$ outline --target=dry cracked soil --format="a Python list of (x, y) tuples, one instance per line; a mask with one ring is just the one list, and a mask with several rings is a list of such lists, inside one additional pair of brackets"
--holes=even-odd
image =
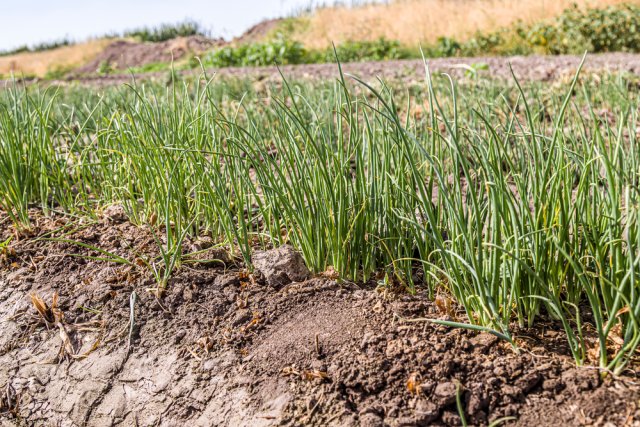
[[(0, 214), (0, 241), (15, 236), (0, 256), (0, 426), (186, 426), (449, 426), (462, 425), (461, 413), (468, 425), (571, 426), (583, 425), (640, 426), (640, 390), (632, 368), (620, 378), (602, 377), (596, 368), (576, 368), (556, 324), (543, 322), (534, 330), (516, 330), (519, 351), (492, 335), (408, 319), (447, 318), (464, 321), (464, 315), (443, 294), (432, 300), (419, 290), (415, 295), (374, 285), (339, 282), (330, 272), (311, 277), (290, 249), (261, 253), (263, 271), (251, 275), (205, 236), (185, 242), (185, 252), (199, 251), (198, 262), (186, 262), (171, 278), (164, 294), (157, 297), (153, 279), (141, 260), (158, 254), (150, 229), (130, 224), (116, 207), (94, 221), (78, 221), (62, 216), (44, 217), (34, 210), (34, 224), (29, 236), (14, 231), (7, 217)], [(107, 256), (71, 241), (102, 248), (127, 260), (126, 264), (94, 259)], [(63, 235), (65, 240), (46, 240)]]

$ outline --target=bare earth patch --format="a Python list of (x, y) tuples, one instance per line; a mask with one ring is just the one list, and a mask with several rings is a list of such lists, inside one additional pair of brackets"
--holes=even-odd
[[(534, 330), (517, 331), (519, 353), (493, 336), (421, 322), (404, 322), (405, 318), (464, 318), (456, 309), (444, 309), (419, 292), (415, 295), (343, 283), (321, 276), (276, 287), (251, 276), (230, 262), (187, 264), (171, 279), (165, 296), (158, 300), (151, 291), (155, 284), (141, 268), (68, 256), (72, 254), (97, 255), (88, 249), (66, 243), (33, 239), (67, 225), (68, 239), (85, 242), (129, 258), (134, 252), (152, 254), (154, 250), (151, 233), (112, 215), (93, 223), (73, 224), (64, 218), (39, 218), (32, 237), (14, 240), (0, 258), (0, 425), (108, 426), (112, 425), (217, 426), (327, 425), (352, 426), (461, 425), (458, 402), (469, 425), (484, 425), (507, 416), (506, 425), (640, 425), (640, 389), (632, 375), (602, 379), (597, 369), (576, 368), (567, 354), (565, 340), (551, 322)], [(1, 215), (0, 242), (14, 232)], [(34, 308), (33, 295), (45, 302), (44, 316)], [(188, 251), (201, 247), (200, 242), (186, 242)], [(207, 258), (226, 258), (212, 248)]]
[[(446, 58), (427, 59), (430, 69), (433, 73), (447, 73), (457, 78), (464, 77), (468, 67), (480, 64), (486, 65), (486, 69), (479, 69), (478, 73), (479, 77), (489, 77), (512, 81), (512, 69), (518, 79), (524, 81), (543, 81), (570, 80), (576, 72), (582, 58), (574, 55), (542, 56), (530, 56), (506, 57)], [(289, 65), (278, 67), (235, 67), (206, 70), (210, 74), (220, 77), (247, 78), (262, 82), (270, 81), (279, 82), (283, 80), (280, 71), (288, 79), (303, 79), (332, 80), (339, 77), (337, 65), (333, 63), (323, 64)], [(350, 63), (342, 64), (343, 71), (370, 81), (379, 77), (385, 80), (398, 80), (405, 83), (424, 82), (425, 76), (425, 68), (423, 60), (392, 60), (388, 61)], [(604, 54), (589, 54), (586, 60), (583, 73), (620, 72), (640, 75), (640, 54), (620, 53), (608, 53)], [(81, 83), (93, 85), (119, 84), (132, 81), (131, 74), (112, 74), (114, 75), (85, 77), (73, 80)], [(147, 73), (134, 76), (138, 80), (148, 78), (166, 78), (166, 73)], [(183, 72), (187, 75), (200, 74), (200, 70)]]

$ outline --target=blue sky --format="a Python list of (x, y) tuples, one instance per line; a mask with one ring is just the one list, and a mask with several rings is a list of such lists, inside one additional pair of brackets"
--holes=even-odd
[[(188, 18), (196, 20), (212, 31), (213, 35), (229, 38), (239, 34), (262, 19), (287, 15), (294, 11), (320, 2), (316, 0), (16, 0), (0, 0), (0, 50), (8, 49), (21, 45), (54, 40), (68, 36), (76, 40), (83, 40), (89, 37), (146, 25), (151, 26), (166, 22), (176, 22)], [(323, 4), (334, 3), (330, 0), (322, 0)]]

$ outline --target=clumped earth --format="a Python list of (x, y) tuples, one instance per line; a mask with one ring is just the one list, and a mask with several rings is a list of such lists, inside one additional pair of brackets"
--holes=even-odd
[[(572, 55), (544, 56), (532, 55), (530, 56), (504, 57), (446, 58), (427, 59), (432, 73), (448, 73), (457, 78), (473, 76), (474, 71), (478, 75), (507, 80), (513, 80), (512, 71), (520, 81), (551, 81), (569, 79), (574, 76), (583, 57)], [(315, 79), (324, 80), (336, 78), (337, 68), (335, 63), (319, 64), (289, 65), (279, 67), (233, 67), (207, 71), (222, 77), (249, 78), (258, 81), (270, 81), (281, 82), (282, 75), (292, 79)], [(343, 71), (368, 80), (381, 77), (387, 80), (398, 80), (408, 83), (425, 80), (425, 68), (423, 60), (389, 60), (391, 61), (347, 63), (342, 65)], [(640, 54), (622, 53), (608, 53), (604, 54), (591, 54), (586, 57), (583, 73), (619, 72), (640, 75)], [(119, 84), (131, 81), (131, 74), (113, 74), (105, 76), (90, 76), (73, 78), (81, 83), (92, 84)], [(161, 77), (166, 77), (166, 73), (148, 73), (136, 75), (136, 79)], [(187, 74), (199, 74), (200, 70), (183, 72)]]
[[(516, 331), (519, 352), (493, 335), (446, 327), (419, 320), (423, 318), (464, 320), (464, 316), (445, 294), (432, 299), (419, 291), (415, 294), (374, 285), (339, 282), (331, 271), (311, 277), (297, 253), (288, 247), (256, 254), (257, 273), (251, 274), (205, 236), (184, 243), (185, 252), (198, 251), (197, 262), (184, 264), (170, 280), (164, 294), (158, 298), (154, 279), (139, 260), (158, 252), (150, 229), (128, 223), (117, 206), (95, 221), (78, 222), (62, 216), (44, 217), (34, 210), (34, 225), (29, 236), (14, 231), (5, 215), (0, 214), (0, 241), (16, 236), (0, 253), (0, 425), (110, 426), (115, 425), (273, 426), (278, 425), (393, 426), (462, 425), (461, 412), (469, 425), (486, 425), (501, 419), (502, 425), (606, 425), (611, 426), (640, 425), (640, 388), (634, 375), (635, 365), (621, 378), (602, 377), (596, 368), (576, 368), (568, 354), (564, 338), (553, 323), (542, 321), (537, 329)], [(129, 260), (131, 265), (86, 258), (107, 256), (75, 243), (45, 238), (60, 237), (98, 247)]]
[(125, 70), (131, 67), (137, 67), (148, 64), (177, 61), (183, 58), (188, 54), (199, 54), (226, 43), (221, 39), (211, 39), (200, 36), (190, 36), (177, 38), (162, 42), (137, 42), (129, 40), (121, 40), (115, 41), (108, 46), (90, 62), (75, 70), (71, 78), (87, 74), (93, 74), (102, 66), (107, 63), (110, 68), (117, 70)]

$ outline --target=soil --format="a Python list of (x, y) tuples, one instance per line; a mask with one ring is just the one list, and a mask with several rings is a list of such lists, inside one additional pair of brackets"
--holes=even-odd
[[(500, 79), (512, 80), (511, 67), (519, 80), (551, 81), (571, 78), (575, 74), (582, 57), (570, 55), (548, 56), (534, 56), (457, 58), (440, 58), (428, 60), (431, 72), (445, 72), (459, 78), (464, 76), (466, 71), (463, 65), (486, 64), (488, 68), (478, 71), (479, 76), (489, 76)], [(399, 80), (406, 83), (423, 82), (425, 77), (425, 68), (422, 60), (393, 60), (380, 62), (363, 62), (343, 64), (343, 71), (367, 80), (381, 77), (387, 80)], [(640, 54), (620, 53), (590, 54), (585, 61), (584, 73), (608, 71), (615, 72), (624, 72), (640, 75)], [(281, 70), (286, 77), (292, 79), (334, 79), (338, 77), (338, 70), (336, 64), (282, 65)], [(215, 70), (209, 70), (210, 74), (215, 72), (219, 77), (232, 77), (247, 78), (258, 81), (281, 81), (280, 71), (275, 67), (231, 67)], [(111, 74), (113, 75), (76, 78), (69, 79), (82, 83), (96, 85), (119, 84), (131, 81), (131, 74)], [(167, 73), (148, 73), (136, 75), (136, 79), (153, 78), (165, 78)], [(195, 71), (186, 71), (185, 75), (200, 74)]]
[[(565, 339), (553, 323), (544, 321), (534, 330), (516, 330), (519, 351), (494, 336), (407, 319), (430, 318), (464, 320), (464, 315), (442, 294), (433, 301), (420, 290), (415, 294), (363, 284), (341, 283), (329, 272), (297, 282), (279, 281), (275, 287), (263, 275), (253, 276), (205, 236), (185, 242), (185, 252), (200, 251), (197, 263), (185, 263), (170, 280), (163, 296), (156, 297), (154, 280), (140, 259), (158, 254), (151, 230), (128, 223), (118, 207), (106, 210), (96, 221), (81, 221), (58, 215), (47, 217), (33, 211), (34, 225), (29, 238), (14, 231), (5, 215), (0, 214), (0, 242), (17, 235), (0, 254), (0, 425), (112, 426), (272, 426), (276, 425), (357, 426), (461, 426), (460, 409), (469, 425), (485, 425), (508, 416), (502, 425), (581, 425), (640, 426), (640, 390), (633, 366), (623, 377), (603, 376), (594, 368), (576, 368), (568, 354)], [(89, 259), (102, 254), (66, 241), (44, 240), (55, 236), (96, 246), (130, 260), (132, 265)]]
[(264, 20), (255, 25), (251, 27), (238, 37), (234, 38), (233, 42), (237, 44), (242, 44), (259, 42), (265, 40), (266, 38), (283, 20), (282, 18), (277, 18), (275, 19), (270, 19)]
[(117, 40), (109, 45), (90, 62), (75, 70), (70, 78), (96, 72), (104, 64), (108, 64), (112, 69), (121, 70), (153, 63), (177, 61), (183, 58), (188, 54), (199, 54), (226, 43), (221, 39), (210, 39), (200, 36), (191, 36), (178, 38), (162, 42), (153, 43), (149, 42), (142, 43), (129, 40)]

